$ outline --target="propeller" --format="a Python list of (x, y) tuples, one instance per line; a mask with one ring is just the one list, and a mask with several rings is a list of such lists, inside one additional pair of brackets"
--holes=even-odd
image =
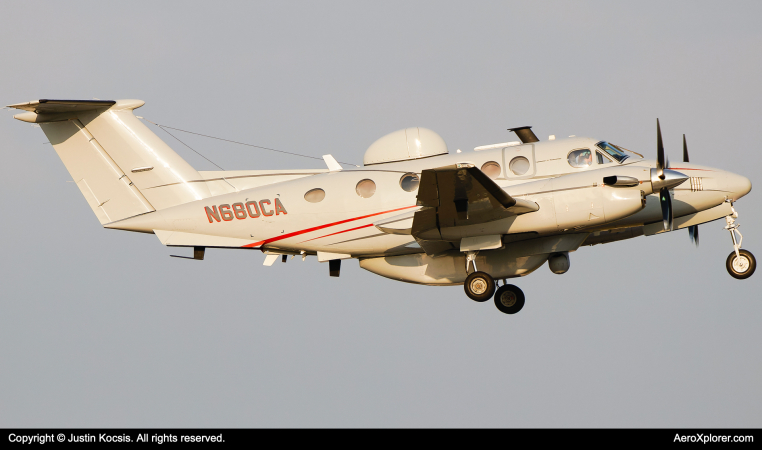
[(665, 154), (663, 146), (662, 138), (659, 119), (657, 117), (657, 175), (661, 180), (665, 179), (664, 171), (665, 165)]
[[(673, 227), (673, 212), (671, 198), (669, 190), (683, 183), (688, 177), (681, 173), (673, 170), (669, 170), (669, 162), (665, 155), (659, 121), (657, 117), (657, 161), (656, 168), (651, 170), (651, 179), (652, 187), (654, 192), (658, 191), (662, 213), (664, 229), (666, 231), (672, 231)], [(687, 147), (684, 147), (684, 155), (687, 155)]]
[[(665, 232), (667, 230), (671, 231), (673, 227), (673, 214), (671, 200), (668, 187), (664, 187), (660, 189), (659, 195)], [(660, 127), (659, 119), (657, 117), (657, 175), (661, 180), (665, 180), (666, 177), (664, 171), (667, 165), (665, 155)]]
[[(698, 225), (693, 225), (688, 227), (689, 236), (691, 241), (698, 247), (699, 245), (699, 234)], [(683, 134), (683, 162), (689, 162), (689, 156), (688, 151), (685, 134)]]
[(699, 238), (698, 225), (693, 225), (688, 227), (688, 230), (691, 241), (698, 247), (699, 245)]

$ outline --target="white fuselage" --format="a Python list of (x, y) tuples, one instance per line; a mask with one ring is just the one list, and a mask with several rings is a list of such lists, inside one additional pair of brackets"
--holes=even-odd
[[(416, 190), (407, 193), (400, 186), (400, 179), (405, 174), (458, 163), (469, 163), (479, 167), (489, 162), (498, 162), (502, 171), (493, 180), (512, 196), (534, 201), (540, 206), (540, 211), (519, 217), (503, 230), (502, 234), (535, 232), (540, 235), (558, 234), (573, 228), (563, 222), (563, 202), (592, 203), (592, 215), (596, 217), (594, 200), (598, 192), (606, 188), (601, 183), (602, 176), (636, 170), (642, 172), (638, 179), (645, 183), (655, 162), (632, 156), (621, 165), (614, 161), (602, 165), (595, 161), (588, 167), (572, 168), (566, 159), (570, 151), (581, 148), (595, 149), (596, 140), (585, 138), (572, 138), (480, 151), (451, 154), (407, 161), (371, 165), (362, 168), (317, 174), (194, 201), (109, 225), (113, 228), (150, 232), (156, 230), (207, 235), (240, 240), (240, 246), (295, 254), (323, 252), (363, 257), (423, 252), (410, 235), (389, 234), (381, 232), (372, 224), (382, 219), (416, 209)], [(724, 171), (681, 162), (678, 168), (693, 179), (674, 189), (673, 205), (676, 217), (710, 209), (722, 204), (726, 199), (736, 200), (751, 188), (746, 178)], [(646, 207), (619, 220), (585, 224), (589, 231), (642, 225), (662, 221), (661, 211), (656, 196), (649, 195)], [(525, 156), (531, 164), (524, 175), (516, 176), (508, 169), (511, 159), (518, 155)], [(365, 178), (375, 182), (376, 192), (367, 199), (355, 193), (356, 185)], [(560, 175), (574, 174), (578, 185), (554, 189), (553, 183)], [(325, 190), (325, 199), (316, 203), (305, 201), (305, 193), (316, 188)], [(207, 210), (218, 210), (219, 219)]]

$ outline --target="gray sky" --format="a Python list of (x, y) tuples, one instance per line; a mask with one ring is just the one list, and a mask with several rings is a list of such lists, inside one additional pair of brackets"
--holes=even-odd
[[(720, 221), (701, 226), (701, 248), (694, 249), (686, 231), (579, 249), (568, 274), (555, 276), (545, 267), (515, 283), (527, 294), (527, 306), (515, 317), (499, 313), (491, 302), (475, 303), (458, 287), (424, 287), (386, 280), (345, 261), (340, 279), (328, 278), (328, 267), (312, 258), (263, 268), (261, 252), (210, 249), (204, 262), (178, 260), (153, 236), (102, 229), (40, 129), (14, 120), (6, 110), (0, 124), (1, 279), (0, 332), (0, 426), (361, 427), (697, 427), (762, 426), (761, 273), (741, 282), (730, 277), (723, 266), (732, 244)], [(532, 124), (539, 138), (575, 134), (605, 139), (654, 157), (656, 117), (660, 118), (669, 157), (680, 160), (682, 132), (687, 134), (692, 161), (737, 172), (759, 184), (762, 62), (762, 5), (758, 2), (394, 2), (379, 2), (7, 2), (0, 17), (0, 101), (2, 105), (42, 98), (140, 98), (147, 102), (138, 114), (164, 124), (269, 147), (360, 163), (367, 145), (386, 133), (409, 126), (423, 126), (441, 133), (451, 151), (515, 139), (507, 128)], [(318, 162), (185, 136), (187, 142), (226, 169), (321, 168)], [(757, 191), (737, 203), (746, 248), (762, 256), (762, 220)], [(197, 169), (210, 170), (214, 166), (159, 134)]]

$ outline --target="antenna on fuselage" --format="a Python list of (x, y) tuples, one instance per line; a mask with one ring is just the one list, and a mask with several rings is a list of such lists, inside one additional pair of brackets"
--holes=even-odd
[(539, 140), (536, 136), (531, 129), (531, 126), (524, 126), (522, 127), (511, 128), (507, 130), (510, 131), (515, 132), (517, 136), (521, 141), (523, 143), (528, 143), (539, 142)]

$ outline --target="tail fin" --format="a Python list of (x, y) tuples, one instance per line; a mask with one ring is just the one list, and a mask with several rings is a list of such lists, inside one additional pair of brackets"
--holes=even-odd
[(39, 124), (99, 220), (103, 224), (211, 196), (209, 190), (199, 173), (150, 130), (132, 112), (144, 104), (141, 100), (100, 101), (85, 100), (41, 100), (8, 106), (28, 111), (14, 116), (18, 120)]

